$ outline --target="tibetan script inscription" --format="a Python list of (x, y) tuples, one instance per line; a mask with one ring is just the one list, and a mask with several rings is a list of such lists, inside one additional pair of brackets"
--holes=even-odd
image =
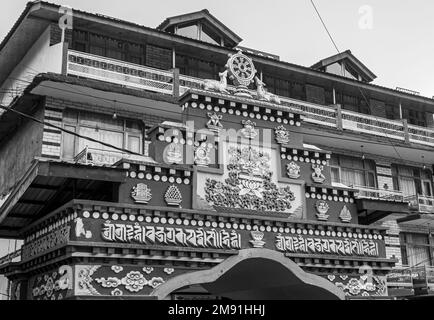
[(275, 245), (278, 250), (283, 252), (300, 253), (329, 254), (355, 256), (353, 255), (362, 256), (379, 256), (378, 244), (371, 240), (360, 240), (352, 239), (354, 240), (344, 239), (345, 240), (335, 239), (309, 238), (298, 236), (283, 236), (279, 233), (276, 237)]
[(195, 229), (188, 229), (167, 227), (149, 226), (142, 226), (137, 223), (133, 225), (127, 224), (114, 224), (110, 222), (106, 222), (103, 226), (102, 235), (103, 239), (110, 242), (138, 243), (143, 244), (158, 244), (191, 247), (225, 249), (241, 249), (241, 235), (233, 230), (231, 231), (211, 229), (212, 230), (205, 230), (201, 228)]

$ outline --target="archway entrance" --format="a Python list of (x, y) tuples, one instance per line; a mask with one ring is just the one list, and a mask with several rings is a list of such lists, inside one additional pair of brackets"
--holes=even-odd
[(194, 272), (176, 277), (157, 288), (152, 294), (161, 299), (169, 299), (171, 294), (197, 290), (207, 294), (225, 299), (273, 300), (317, 300), (321, 299), (330, 300), (345, 299), (344, 293), (327, 280), (319, 276), (305, 272), (299, 266), (279, 252), (266, 249), (242, 249), (237, 256), (230, 257), (212, 269)]

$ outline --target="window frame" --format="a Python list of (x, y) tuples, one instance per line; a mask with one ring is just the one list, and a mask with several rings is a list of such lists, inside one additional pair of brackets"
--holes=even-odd
[[(140, 124), (141, 129), (137, 130), (132, 129), (127, 126), (127, 121), (136, 121), (138, 120), (127, 118), (118, 118), (119, 121), (122, 121), (122, 129), (108, 128), (102, 127), (98, 125), (99, 123), (95, 121), (95, 125), (84, 124), (80, 123), (83, 113), (94, 114), (92, 115), (109, 116), (106, 114), (91, 112), (74, 109), (66, 109), (75, 114), (74, 120), (72, 121), (63, 117), (62, 126), (64, 128), (74, 128), (74, 132), (80, 134), (80, 128), (96, 129), (119, 133), (122, 133), (123, 136), (122, 141), (122, 148), (128, 150), (129, 144), (129, 136), (139, 138), (139, 143), (140, 149), (138, 153), (143, 155), (145, 150), (145, 129), (144, 125)], [(79, 137), (74, 136), (73, 148), (72, 153), (73, 155), (72, 160), (83, 150), (79, 150)], [(64, 157), (65, 151), (65, 141), (67, 133), (63, 131), (62, 136), (62, 158)]]

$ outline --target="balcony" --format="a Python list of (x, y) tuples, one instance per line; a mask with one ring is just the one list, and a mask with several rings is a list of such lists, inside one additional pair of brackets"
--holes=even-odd
[[(178, 74), (174, 71), (161, 70), (94, 55), (86, 53), (68, 50), (67, 69), (68, 75), (77, 76), (114, 83), (119, 85), (171, 95), (181, 95), (191, 88), (201, 88), (204, 80)], [(283, 105), (305, 111), (305, 122), (341, 130), (345, 130), (390, 139), (404, 143), (414, 143), (427, 146), (434, 146), (434, 130), (427, 128), (407, 124), (407, 120), (391, 120), (379, 117), (343, 110), (338, 106), (325, 106), (284, 97), (280, 97)], [(256, 91), (251, 91), (252, 95), (256, 97)]]
[(147, 156), (148, 152), (147, 148), (149, 143), (145, 142), (146, 148), (144, 156), (137, 156), (119, 151), (113, 150), (106, 150), (94, 148), (87, 147), (80, 152), (74, 157), (73, 162), (79, 164), (91, 165), (96, 166), (111, 166), (122, 159), (137, 160), (152, 162), (153, 160)]
[(410, 209), (416, 211), (418, 211), (422, 213), (434, 213), (434, 197), (430, 196), (418, 195), (414, 195), (412, 196), (408, 196), (405, 198), (409, 203)]
[(5, 256), (0, 258), (0, 267), (9, 263), (14, 262), (20, 262), (21, 260), (21, 256), (22, 250), (20, 249), (18, 250), (13, 252)]
[(394, 190), (383, 190), (370, 187), (353, 185), (348, 185), (352, 188), (356, 190), (355, 195), (357, 207), (359, 214), (359, 222), (362, 223), (370, 224), (391, 214), (396, 213), (401, 213), (407, 215), (409, 212), (409, 205), (402, 192)]
[(365, 199), (385, 201), (398, 202), (406, 202), (404, 198), (404, 196), (402, 192), (393, 190), (382, 190), (374, 188), (362, 186), (351, 186), (351, 188), (353, 188), (357, 190), (356, 195), (355, 195), (357, 199)]
[[(388, 287), (413, 288), (413, 279), (417, 279), (420, 281), (424, 282), (430, 291), (434, 290), (434, 267), (430, 266), (403, 267), (398, 268), (394, 268), (387, 276), (387, 283)], [(412, 295), (412, 293), (407, 293), (408, 295)]]

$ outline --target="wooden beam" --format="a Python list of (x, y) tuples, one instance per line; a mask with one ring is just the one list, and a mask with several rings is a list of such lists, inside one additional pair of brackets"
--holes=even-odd
[(123, 170), (114, 168), (91, 167), (89, 166), (75, 164), (57, 163), (53, 163), (46, 162), (40, 163), (39, 170), (39, 174), (43, 176), (49, 176), (63, 178), (71, 178), (87, 180), (107, 181), (112, 182), (125, 182), (126, 176)]
[(57, 186), (53, 186), (38, 184), (31, 184), (29, 188), (33, 189), (50, 190), (57, 190), (60, 188)]
[(20, 199), (18, 202), (18, 203), (25, 204), (41, 206), (44, 206), (46, 203), (46, 201), (32, 200), (24, 200)]
[(11, 218), (24, 219), (33, 219), (33, 216), (32, 215), (20, 214), (18, 213), (16, 214), (12, 212), (10, 214), (7, 218)]

